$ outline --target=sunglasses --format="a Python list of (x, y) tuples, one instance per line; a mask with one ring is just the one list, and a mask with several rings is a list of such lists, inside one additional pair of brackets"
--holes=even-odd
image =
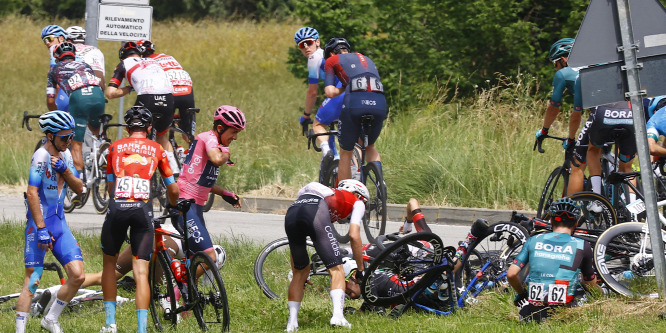
[(50, 36), (45, 36), (43, 39), (43, 41), (45, 45), (51, 42), (52, 42), (57, 39), (57, 37), (52, 35), (48, 35)]
[(61, 138), (65, 142), (73, 139), (74, 133), (71, 133), (67, 134), (63, 134), (59, 135), (57, 134), (53, 134), (53, 135)]
[(556, 65), (559, 60), (560, 62), (561, 58), (562, 57), (552, 60), (553, 65)]
[(315, 40), (313, 39), (306, 39), (308, 40), (304, 40), (298, 43), (298, 47), (301, 49), (304, 49), (305, 47), (309, 47), (312, 46), (315, 42)]

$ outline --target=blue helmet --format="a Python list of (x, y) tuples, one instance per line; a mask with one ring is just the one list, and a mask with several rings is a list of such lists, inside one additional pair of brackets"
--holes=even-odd
[(74, 129), (75, 125), (74, 119), (68, 112), (56, 110), (47, 112), (40, 116), (39, 121), (39, 126), (41, 131), (45, 133), (56, 133), (63, 130)]
[(295, 33), (294, 38), (295, 42), (298, 43), (303, 40), (306, 39), (319, 39), (319, 35), (317, 30), (313, 28), (309, 27), (304, 27), (302, 28), (301, 28)]
[(665, 106), (666, 106), (666, 95), (661, 95), (663, 96), (657, 96), (651, 99), (649, 103), (647, 108), (649, 117), (652, 117), (654, 114), (656, 112)]
[(41, 34), (41, 38), (51, 35), (58, 37), (60, 36), (65, 37), (67, 36), (65, 30), (61, 27), (57, 25), (48, 25), (42, 30)]
[(548, 60), (552, 61), (564, 56), (568, 56), (573, 46), (575, 40), (572, 38), (562, 38), (553, 44), (550, 49), (548, 56)]

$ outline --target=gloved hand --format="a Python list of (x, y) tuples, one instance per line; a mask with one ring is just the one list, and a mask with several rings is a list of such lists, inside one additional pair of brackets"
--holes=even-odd
[(52, 238), (51, 234), (46, 227), (42, 228), (38, 228), (37, 231), (37, 237), (40, 245), (44, 245), (44, 249), (52, 244), (51, 236)]
[(364, 274), (364, 272), (357, 269), (355, 273), (355, 278), (358, 283), (359, 283), (363, 280)]
[(65, 162), (61, 159), (58, 159), (53, 167), (55, 171), (59, 173), (63, 173), (67, 170), (67, 166)]
[(239, 198), (235, 193), (230, 191), (224, 190), (222, 196), (222, 197), (225, 201), (233, 206), (237, 205), (238, 204), (240, 199)]
[(537, 129), (536, 136), (536, 140), (539, 141), (543, 141), (548, 133), (549, 129), (545, 128), (543, 128), (538, 130)]
[(413, 223), (414, 222), (408, 221), (406, 218), (404, 222), (404, 223), (401, 229), (401, 233), (404, 234), (410, 233), (412, 231)]
[(570, 151), (575, 147), (575, 140), (570, 138), (567, 138), (567, 140), (563, 141), (562, 146), (565, 150)]
[(307, 117), (307, 118), (303, 115), (304, 116), (300, 116), (299, 122), (301, 126), (305, 126), (309, 124), (312, 124), (312, 122), (311, 118)]
[(516, 307), (522, 308), (525, 304), (527, 302), (528, 292), (526, 291), (524, 292), (516, 295), (513, 302)]

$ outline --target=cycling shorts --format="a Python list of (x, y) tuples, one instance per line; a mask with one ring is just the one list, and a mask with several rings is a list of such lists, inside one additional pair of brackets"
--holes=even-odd
[(327, 269), (337, 266), (342, 264), (342, 251), (336, 238), (332, 231), (333, 227), (331, 223), (328, 205), (324, 199), (314, 195), (307, 194), (299, 196), (295, 203), (291, 205), (287, 211), (285, 218), (285, 229), (289, 242), (290, 251), (293, 259), (294, 268), (301, 270), (310, 265), (310, 259), (307, 251), (306, 238), (309, 236), (314, 245), (316, 251)]
[[(620, 161), (627, 162), (634, 158), (637, 151), (635, 137), (635, 133), (631, 111), (631, 109), (623, 109), (600, 106), (591, 114), (592, 123), (589, 129), (589, 142), (600, 148), (605, 142), (615, 141), (619, 149)], [(624, 114), (619, 113), (624, 111)]]
[(179, 216), (178, 222), (179, 226), (183, 229), (183, 220), (187, 221), (189, 248), (191, 252), (188, 256), (199, 251), (207, 251), (213, 248), (212, 240), (207, 230), (203, 216), (203, 206), (193, 203), (185, 214), (185, 218)]
[(341, 111), (345, 93), (333, 98), (326, 98), (322, 103), (315, 116), (315, 119), (322, 124), (329, 125), (340, 117), (340, 113)]
[(92, 126), (94, 128), (99, 128), (100, 125), (99, 116), (105, 113), (105, 99), (104, 94), (99, 86), (89, 86), (73, 91), (70, 96), (69, 105), (69, 112), (75, 120), (76, 125), (74, 129), (75, 134), (73, 140), (81, 143), (85, 138), (85, 132), (88, 125)]
[(586, 163), (587, 148), (589, 144), (589, 139), (588, 132), (593, 120), (593, 116), (591, 114), (583, 127), (580, 132), (577, 138), (576, 145), (573, 154), (577, 161), (584, 164)]
[(174, 115), (177, 109), (180, 117), (179, 126), (184, 132), (191, 134), (193, 138), (195, 136), (196, 126), (195, 117), (194, 119), (193, 114), (195, 113), (187, 111), (190, 108), (194, 108), (195, 106), (194, 94), (192, 93), (185, 95), (173, 96), (174, 102)]
[(153, 249), (153, 242), (154, 230), (152, 222), (152, 205), (143, 201), (128, 201), (124, 199), (115, 199), (111, 198), (109, 202), (109, 208), (102, 228), (101, 237), (101, 247), (104, 254), (114, 256), (120, 252), (123, 241), (125, 241), (128, 228), (130, 231), (130, 244), (132, 248), (132, 255), (138, 259), (149, 260)]
[(379, 93), (365, 92), (345, 93), (345, 102), (341, 113), (339, 126), (340, 136), (339, 140), (340, 146), (343, 150), (351, 151), (361, 135), (361, 117), (365, 115), (374, 115), (371, 131), (365, 131), (368, 136), (368, 145), (374, 144), (381, 132), (382, 126), (387, 113), (386, 108), (386, 103), (384, 95)]
[[(60, 219), (57, 215), (53, 215), (45, 219), (45, 223), (47, 228), (54, 238), (52, 253), (63, 267), (70, 262), (76, 260), (83, 261), (81, 250), (76, 240), (68, 227), (64, 218)], [(39, 248), (39, 241), (37, 237), (37, 228), (32, 216), (29, 212), (26, 217), (28, 219), (25, 230), (25, 237), (24, 260), (25, 267), (42, 267), (46, 251)]]
[(173, 121), (174, 109), (174, 99), (172, 94), (159, 94), (155, 95), (151, 94), (144, 94), (142, 95), (138, 95), (134, 105), (142, 105), (149, 109), (153, 116), (153, 126), (158, 135), (161, 135), (167, 132)]
[(58, 93), (55, 100), (56, 106), (58, 110), (64, 111), (68, 111), (69, 101), (69, 97), (65, 91), (64, 89), (58, 89)]

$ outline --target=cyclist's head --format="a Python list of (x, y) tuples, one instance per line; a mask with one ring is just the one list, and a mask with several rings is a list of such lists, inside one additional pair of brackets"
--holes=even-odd
[(58, 62), (68, 59), (74, 60), (76, 57), (76, 51), (75, 47), (72, 43), (66, 42), (60, 44), (55, 48), (53, 53), (54, 57), (55, 58), (56, 58)]
[(649, 103), (647, 108), (649, 117), (652, 117), (653, 114), (659, 110), (665, 106), (666, 106), (666, 95), (661, 95), (663, 96), (657, 96), (652, 98)]
[(56, 110), (47, 112), (41, 115), (39, 119), (39, 124), (40, 130), (44, 133), (50, 133), (54, 134), (64, 130), (69, 130), (74, 129), (75, 123), (73, 118), (68, 112)]
[(155, 51), (155, 47), (154, 43), (149, 40), (141, 40), (137, 42), (137, 46), (142, 57), (148, 57), (154, 53)]
[(361, 296), (360, 289), (360, 285), (361, 281), (356, 281), (355, 275), (357, 268), (357, 264), (355, 260), (351, 258), (347, 257), (342, 257), (342, 264), (345, 276), (345, 281), (346, 283), (345, 288), (345, 292), (350, 298), (355, 299), (359, 298)]
[(66, 33), (64, 29), (57, 25), (48, 25), (44, 27), (41, 33), (41, 37), (44, 43), (47, 47), (51, 46), (53, 42), (60, 42), (64, 41), (66, 37)]
[(580, 220), (581, 215), (581, 210), (578, 204), (574, 200), (567, 198), (562, 198), (552, 202), (549, 207), (549, 211), (551, 222), (553, 227), (561, 226), (570, 227), (572, 228), (577, 226), (578, 221)]
[(231, 142), (237, 138), (237, 134), (245, 128), (246, 124), (246, 119), (242, 111), (236, 107), (228, 105), (223, 105), (216, 109), (214, 116), (214, 129), (218, 136), (218, 142), (227, 147)]
[(71, 26), (66, 29), (66, 39), (74, 43), (85, 43), (86, 33), (85, 29), (79, 26)]
[(359, 181), (352, 179), (344, 179), (339, 182), (337, 187), (339, 190), (343, 190), (354, 194), (361, 200), (365, 203), (367, 203), (370, 197), (369, 192), (367, 188), (364, 184)]
[(128, 131), (131, 132), (137, 130), (143, 130), (148, 131), (148, 129), (152, 124), (153, 118), (152, 114), (150, 110), (143, 106), (134, 106), (128, 109), (124, 117), (125, 122), (127, 126)]
[(319, 39), (319, 35), (317, 30), (313, 28), (309, 27), (302, 27), (295, 33), (294, 37), (294, 41), (295, 41), (297, 45), (302, 41), (308, 39), (316, 40)]
[(125, 42), (121, 47), (119, 51), (119, 59), (122, 60), (133, 54), (140, 55), (140, 52), (135, 42)]
[(552, 45), (549, 51), (548, 56), (549, 61), (555, 63), (563, 57), (568, 57), (571, 50), (573, 46), (575, 40), (572, 38), (562, 38), (556, 42)]
[(329, 40), (326, 44), (324, 50), (324, 55), (327, 60), (331, 55), (331, 53), (336, 54), (340, 54), (341, 50), (345, 49), (349, 52), (351, 48), (350, 45), (345, 38), (334, 37)]

